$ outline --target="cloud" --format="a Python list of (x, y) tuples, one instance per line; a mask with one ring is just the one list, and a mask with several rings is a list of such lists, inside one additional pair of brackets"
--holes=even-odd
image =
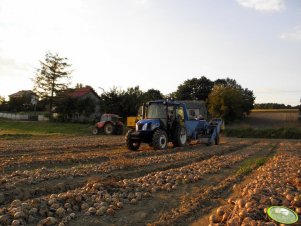
[(301, 26), (296, 26), (293, 30), (292, 32), (289, 32), (281, 34), (280, 38), (286, 40), (292, 40), (297, 41), (295, 40), (300, 41), (301, 41)]
[(29, 69), (29, 65), (25, 64), (22, 64), (17, 62), (13, 59), (8, 58), (0, 57), (0, 71), (2, 72), (14, 70), (22, 71), (27, 70)]
[(291, 93), (300, 93), (301, 91), (301, 90), (288, 90), (276, 89), (264, 88), (260, 88), (262, 89), (257, 89), (253, 90), (257, 93), (266, 94), (276, 94)]
[(141, 4), (148, 4), (150, 2), (147, 0), (136, 0), (136, 3)]
[(245, 7), (260, 11), (281, 11), (285, 9), (285, 5), (284, 0), (236, 0), (240, 5)]

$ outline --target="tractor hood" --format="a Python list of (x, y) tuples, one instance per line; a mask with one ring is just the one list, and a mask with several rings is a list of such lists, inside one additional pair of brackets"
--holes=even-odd
[(152, 131), (157, 128), (160, 127), (161, 121), (160, 123), (160, 119), (145, 119), (138, 121), (136, 124), (136, 131)]

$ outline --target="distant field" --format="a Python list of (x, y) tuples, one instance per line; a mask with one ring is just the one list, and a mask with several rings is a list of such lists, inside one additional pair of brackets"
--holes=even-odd
[(288, 128), (286, 127), (293, 128), (301, 128), (301, 121), (299, 120), (298, 119), (299, 115), (299, 111), (295, 109), (255, 109), (243, 120), (242, 121), (233, 123), (227, 127), (232, 128), (279, 128), (283, 127)]
[(297, 109), (254, 109), (252, 110), (253, 114), (255, 112), (290, 112), (294, 113), (295, 112), (299, 112), (299, 110)]
[(71, 123), (65, 123), (43, 122), (22, 121), (18, 121), (6, 120), (0, 119), (0, 138), (12, 139), (15, 138), (24, 138), (33, 136), (46, 135), (85, 135), (90, 134), (91, 128), (92, 125), (87, 124)]
[(230, 125), (226, 125), (225, 135), (230, 137), (251, 138), (267, 138), (290, 139), (301, 139), (301, 121), (297, 119), (299, 115), (299, 111), (294, 109), (256, 109), (251, 112), (245, 119), (238, 122), (232, 123)]

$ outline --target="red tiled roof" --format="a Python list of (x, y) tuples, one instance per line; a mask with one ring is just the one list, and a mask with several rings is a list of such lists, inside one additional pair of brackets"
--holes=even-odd
[(63, 91), (62, 94), (63, 95), (71, 97), (76, 98), (82, 97), (90, 93), (92, 93), (99, 98), (97, 93), (96, 93), (92, 87), (88, 86), (82, 88), (68, 89)]
[(74, 97), (80, 97), (84, 96), (89, 93), (94, 91), (93, 90), (93, 89), (89, 87), (85, 87), (83, 88), (77, 88), (70, 92), (69, 95), (69, 96)]
[(27, 95), (36, 95), (33, 91), (29, 90), (23, 90), (19, 91), (13, 94), (9, 95), (9, 97), (21, 97)]

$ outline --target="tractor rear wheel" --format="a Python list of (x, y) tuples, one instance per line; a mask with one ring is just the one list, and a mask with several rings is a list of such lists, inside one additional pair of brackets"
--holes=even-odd
[(187, 133), (185, 128), (181, 126), (177, 126), (175, 129), (173, 136), (173, 145), (176, 147), (180, 147), (184, 146), (187, 142)]
[(104, 127), (104, 133), (107, 135), (112, 135), (114, 132), (114, 127), (112, 123), (109, 122), (105, 124)]
[(156, 150), (163, 150), (167, 148), (168, 139), (167, 135), (165, 131), (160, 129), (158, 129), (154, 132), (153, 136), (152, 141), (153, 148)]
[(133, 140), (131, 136), (133, 132), (133, 130), (129, 130), (126, 135), (126, 144), (128, 149), (134, 151), (138, 150), (140, 146), (140, 141)]

